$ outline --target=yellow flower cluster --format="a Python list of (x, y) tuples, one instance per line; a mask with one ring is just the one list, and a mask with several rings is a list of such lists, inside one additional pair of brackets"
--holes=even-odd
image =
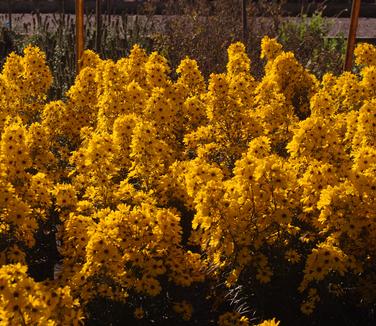
[(266, 320), (259, 324), (258, 326), (278, 326), (280, 323), (281, 322), (274, 319), (276, 318), (274, 318), (270, 320)]
[[(320, 82), (275, 40), (265, 37), (262, 42), (262, 57), (267, 60), (264, 77), (258, 81), (250, 74), (251, 62), (242, 43), (229, 46), (227, 71), (213, 75), (205, 81), (195, 60), (185, 58), (176, 70), (177, 78), (173, 79), (167, 60), (157, 53), (148, 54), (136, 45), (128, 57), (116, 61), (102, 60), (93, 52), (85, 51), (83, 68), (63, 100), (47, 102), (46, 95), (52, 79), (43, 54), (38, 48), (28, 47), (22, 56), (10, 54), (0, 75), (0, 282), (1, 318), (15, 324), (77, 324), (82, 317), (76, 299), (84, 304), (99, 297), (132, 303), (135, 318), (148, 316), (148, 307), (134, 298), (161, 297), (172, 287), (187, 293), (206, 280), (221, 282), (230, 288), (246, 279), (256, 287), (271, 282), (282, 264), (300, 270), (301, 279), (294, 286), (302, 298), (301, 312), (311, 314), (323, 294), (323, 285), (330, 278), (332, 287), (361, 272), (367, 277), (373, 273), (376, 256), (376, 76), (375, 47), (360, 44), (356, 51), (360, 74), (345, 73), (340, 76), (326, 74)], [(25, 273), (29, 249), (36, 245), (36, 235), (44, 223), (58, 224), (58, 249), (63, 258), (60, 273), (46, 285), (34, 283)], [(185, 320), (193, 318), (195, 311), (188, 298), (176, 297), (171, 290), (167, 295), (173, 310)], [(230, 312), (219, 316), (218, 325), (249, 325), (248, 317)], [(279, 325), (274, 319), (261, 325)]]
[(45, 101), (47, 92), (52, 84), (52, 75), (46, 63), (46, 59), (45, 54), (36, 47), (29, 46), (24, 49), (24, 56), (20, 56), (13, 53), (8, 57), (4, 65), (0, 78), (0, 101), (2, 109), (0, 112), (0, 130), (2, 129), (8, 115), (14, 118), (17, 116), (21, 117), (23, 121), (29, 123), (36, 120)]
[(83, 314), (77, 299), (73, 299), (69, 287), (54, 287), (49, 284), (37, 283), (27, 275), (27, 268), (19, 264), (9, 264), (0, 268), (0, 287), (1, 291), (0, 304), (0, 323), (3, 325), (44, 325), (52, 326), (56, 325), (80, 325), (83, 318)]

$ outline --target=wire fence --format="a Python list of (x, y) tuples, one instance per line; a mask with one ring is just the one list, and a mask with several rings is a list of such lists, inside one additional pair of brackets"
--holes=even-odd
[[(74, 13), (75, 9), (75, 0), (0, 0), (0, 13), (31, 13), (37, 11), (43, 13), (58, 13), (56, 12)], [(316, 11), (318, 7), (324, 7), (323, 16), (336, 16), (340, 13), (340, 17), (349, 17), (350, 15), (352, 0), (323, 0), (319, 1), (297, 0), (280, 1), (286, 15), (295, 16), (300, 14), (303, 8), (308, 14), (312, 14)], [(135, 14), (142, 10), (145, 3), (152, 3), (157, 9), (159, 14), (162, 13), (165, 6), (166, 0), (85, 0), (85, 10), (89, 12), (94, 12), (96, 7), (96, 3), (100, 2), (103, 13), (120, 14), (124, 13)], [(362, 0), (360, 11), (360, 17), (376, 18), (376, 0)], [(248, 2), (258, 2), (254, 0), (248, 0)], [(206, 1), (204, 0), (195, 0), (198, 1)], [(234, 4), (238, 1), (234, 0)], [(190, 2), (196, 2), (193, 0)]]

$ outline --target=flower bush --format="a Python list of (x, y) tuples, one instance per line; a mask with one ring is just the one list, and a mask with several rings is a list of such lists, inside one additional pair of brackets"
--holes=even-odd
[[(27, 47), (23, 56), (9, 55), (0, 76), (0, 250), (0, 319), (8, 325), (73, 325), (96, 319), (105, 302), (118, 303), (133, 324), (147, 320), (163, 322), (174, 320), (175, 324), (272, 325), (293, 320), (323, 320), (320, 305), (329, 302), (340, 310), (349, 306), (371, 314), (376, 297), (375, 257), (376, 253), (376, 115), (374, 46), (360, 44), (356, 51), (360, 74), (344, 73), (337, 77), (328, 73), (319, 81), (275, 40), (265, 37), (262, 42), (262, 56), (266, 61), (264, 78), (257, 80), (250, 74), (251, 62), (242, 43), (235, 43), (228, 47), (227, 73), (213, 74), (205, 81), (195, 60), (184, 59), (176, 71), (178, 78), (172, 79), (167, 59), (154, 52), (149, 55), (139, 46), (134, 46), (129, 56), (118, 61), (102, 60), (93, 51), (86, 51), (83, 58), (83, 68), (63, 100), (48, 102), (46, 94), (53, 81), (43, 53), (36, 47)], [(41, 260), (36, 258), (39, 252), (50, 252), (49, 277), (37, 276)], [(294, 305), (300, 314), (278, 310), (281, 299)], [(236, 299), (232, 294), (242, 287), (255, 296)], [(254, 319), (252, 310), (260, 315)]]

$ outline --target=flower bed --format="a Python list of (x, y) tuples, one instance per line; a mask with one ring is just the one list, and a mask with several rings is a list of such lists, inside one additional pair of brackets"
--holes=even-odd
[[(323, 323), (343, 315), (362, 326), (375, 317), (371, 315), (376, 295), (375, 255), (376, 251), (376, 97), (376, 48), (366, 44), (359, 45), (355, 53), (360, 75), (346, 72), (339, 76), (327, 74), (320, 81), (302, 67), (291, 52), (285, 52), (276, 40), (264, 37), (261, 56), (267, 60), (263, 78), (257, 81), (250, 73), (250, 62), (241, 43), (232, 44), (228, 50), (227, 72), (204, 79), (195, 61), (186, 57), (177, 68), (177, 80), (171, 79), (167, 60), (155, 52), (149, 55), (136, 45), (129, 56), (118, 61), (102, 60), (93, 52), (85, 51), (83, 68), (63, 100), (47, 102), (46, 95), (53, 79), (39, 48), (27, 47), (23, 56), (9, 55), (0, 78), (0, 199), (1, 261), (0, 278), (1, 294), (0, 319), (8, 325), (81, 324), (84, 314), (89, 322), (121, 324), (126, 317), (132, 325), (149, 321), (193, 325), (250, 325), (275, 317), (289, 324)], [(59, 260), (60, 272), (51, 277)], [(321, 305), (331, 308), (330, 318)], [(263, 325), (275, 325), (277, 321), (269, 320)], [(116, 311), (105, 315), (105, 309)]]

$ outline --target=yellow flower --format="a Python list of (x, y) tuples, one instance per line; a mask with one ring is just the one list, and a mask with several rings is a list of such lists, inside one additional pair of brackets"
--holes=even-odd
[(280, 323), (280, 321), (275, 320), (275, 318), (269, 320), (265, 320), (261, 323), (257, 325), (259, 326), (278, 326)]
[(137, 307), (134, 311), (134, 315), (136, 319), (143, 319), (144, 317), (144, 311), (142, 307)]
[(297, 263), (301, 260), (301, 256), (296, 250), (292, 249), (287, 251), (286, 251), (285, 255), (285, 259), (293, 264)]

